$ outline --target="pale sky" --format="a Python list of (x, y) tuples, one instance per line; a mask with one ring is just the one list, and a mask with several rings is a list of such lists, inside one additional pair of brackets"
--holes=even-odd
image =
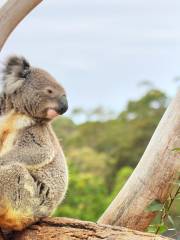
[(176, 91), (177, 85), (172, 81), (176, 76), (180, 76), (180, 0), (153, 0), (149, 1), (139, 0), (44, 0), (16, 29), (9, 39), (0, 56), (1, 63), (7, 55), (13, 54), (24, 55), (34, 66), (38, 66), (43, 68), (50, 72), (57, 80), (63, 84), (67, 92), (70, 106), (70, 110), (75, 107), (93, 108), (100, 105), (104, 106), (117, 111), (121, 111), (129, 99), (137, 98), (142, 95), (144, 89), (137, 87), (138, 82), (147, 79), (152, 81), (154, 85), (166, 91), (169, 95), (174, 96)]

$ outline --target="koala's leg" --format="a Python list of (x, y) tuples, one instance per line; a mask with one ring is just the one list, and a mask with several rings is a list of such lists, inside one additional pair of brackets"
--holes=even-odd
[(13, 165), (0, 166), (0, 227), (5, 229), (16, 230), (21, 230), (32, 223), (38, 220), (34, 215), (35, 215), (36, 208), (39, 204), (39, 199), (37, 196), (37, 187), (36, 183), (33, 178), (29, 173), (27, 169), (22, 165), (17, 163), (11, 164)]

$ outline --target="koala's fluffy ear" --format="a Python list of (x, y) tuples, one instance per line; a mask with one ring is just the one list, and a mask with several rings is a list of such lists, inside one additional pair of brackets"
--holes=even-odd
[(30, 72), (30, 65), (26, 59), (22, 57), (13, 56), (9, 58), (8, 59), (5, 64), (5, 66), (3, 72), (4, 89), (4, 93), (8, 95), (12, 94), (13, 93), (19, 88), (20, 88)]

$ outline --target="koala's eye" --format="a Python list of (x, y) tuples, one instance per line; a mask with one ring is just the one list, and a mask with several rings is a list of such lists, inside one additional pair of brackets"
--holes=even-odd
[(49, 88), (47, 90), (46, 88), (46, 92), (50, 95), (53, 94), (53, 90)]

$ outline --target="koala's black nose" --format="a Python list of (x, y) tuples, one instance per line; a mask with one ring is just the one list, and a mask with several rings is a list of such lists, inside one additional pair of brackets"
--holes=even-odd
[(59, 102), (59, 114), (63, 114), (67, 111), (68, 107), (68, 103), (67, 99), (65, 95), (64, 95), (60, 97)]

